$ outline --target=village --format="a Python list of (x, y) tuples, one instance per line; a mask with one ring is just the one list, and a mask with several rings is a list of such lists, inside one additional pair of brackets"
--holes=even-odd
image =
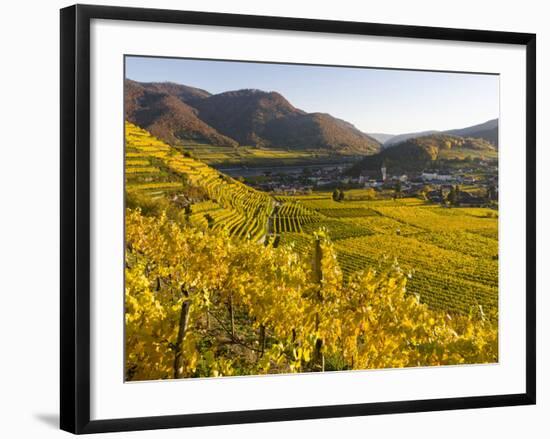
[(314, 168), (305, 168), (300, 172), (284, 172), (279, 169), (277, 173), (266, 171), (260, 175), (249, 176), (241, 179), (255, 188), (281, 195), (305, 195), (320, 191), (359, 189), (371, 189), (377, 198), (404, 197), (421, 197), (435, 203), (447, 204), (451, 196), (455, 203), (465, 207), (469, 206), (476, 207), (494, 205), (498, 200), (498, 162), (486, 162), (468, 163), (469, 166), (457, 166), (456, 162), (434, 168), (427, 168), (419, 172), (408, 172), (392, 173), (384, 166), (374, 170), (363, 171), (358, 177), (348, 175), (349, 165), (337, 165)]

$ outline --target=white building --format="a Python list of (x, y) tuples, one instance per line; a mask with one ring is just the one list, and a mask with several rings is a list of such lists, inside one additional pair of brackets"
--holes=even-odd
[(455, 178), (451, 175), (446, 174), (430, 173), (424, 173), (426, 172), (422, 173), (421, 178), (425, 181), (430, 181), (434, 180), (443, 181), (450, 181), (454, 179)]
[(429, 181), (438, 179), (438, 174), (436, 173), (427, 173), (423, 172), (421, 176), (421, 177), (423, 180), (427, 180)]

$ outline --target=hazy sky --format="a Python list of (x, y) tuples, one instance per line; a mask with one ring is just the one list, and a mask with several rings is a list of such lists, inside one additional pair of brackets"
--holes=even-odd
[(133, 57), (126, 57), (126, 76), (131, 79), (145, 82), (170, 81), (204, 89), (212, 93), (248, 88), (280, 92), (294, 106), (308, 112), (324, 112), (352, 123), (362, 131), (394, 134), (435, 129), (440, 130), (466, 127), (498, 117), (499, 111), (499, 78), (493, 75), (467, 74), (357, 68), (331, 67), (174, 59)]

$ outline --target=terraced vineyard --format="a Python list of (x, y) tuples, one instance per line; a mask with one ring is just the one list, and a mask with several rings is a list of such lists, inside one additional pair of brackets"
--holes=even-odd
[(126, 122), (126, 188), (129, 193), (138, 192), (155, 198), (164, 197), (177, 197), (183, 190), (185, 186), (195, 186), (205, 191), (208, 197), (207, 201), (194, 203), (190, 206), (189, 221), (198, 226), (226, 230), (231, 236), (256, 240), (263, 240), (268, 235), (278, 235), (289, 232), (303, 233), (303, 226), (319, 222), (322, 216), (294, 201), (277, 201), (265, 192), (258, 191), (234, 179), (219, 172), (202, 162), (186, 156), (176, 149), (151, 136), (148, 132)]
[(424, 243), (414, 237), (405, 237), (397, 235), (375, 235), (367, 237), (338, 240), (335, 247), (339, 250), (339, 259), (344, 271), (350, 273), (371, 266), (375, 266), (386, 258), (390, 262), (396, 259), (403, 269), (411, 272), (411, 279), (408, 285), (408, 290), (419, 295), (427, 303), (437, 308), (458, 310), (467, 312), (471, 304), (480, 304), (487, 308), (493, 308), (497, 305), (498, 265), (496, 261), (477, 258), (452, 250), (444, 249), (435, 245)]
[[(410, 272), (411, 278), (408, 284), (408, 291), (419, 295), (422, 301), (435, 308), (468, 313), (472, 306), (482, 305), (485, 310), (497, 309), (498, 299), (498, 216), (495, 211), (484, 208), (446, 208), (411, 199), (334, 202), (328, 192), (323, 199), (313, 194), (310, 199), (300, 196), (300, 204), (315, 210), (321, 217), (314, 225), (304, 227), (303, 232), (313, 232), (315, 228), (326, 227), (336, 247), (339, 262), (347, 278), (356, 272), (396, 261), (402, 269)], [(293, 233), (287, 237), (283, 234), (282, 242), (291, 242), (296, 239), (298, 248), (302, 244)]]
[(155, 138), (145, 131), (134, 125), (126, 123), (126, 187), (128, 192), (141, 192), (153, 197), (176, 196), (187, 186), (191, 185), (203, 189), (210, 200), (191, 204), (189, 219), (194, 224), (217, 229), (225, 229), (232, 236), (257, 240), (263, 239), (267, 232), (267, 221), (273, 209), (274, 203), (269, 195), (255, 190), (231, 178), (221, 174), (203, 163), (183, 155), (177, 150)]
[(322, 216), (313, 211), (302, 206), (300, 202), (286, 201), (288, 202), (276, 202), (276, 206), (272, 220), (273, 232), (276, 236), (282, 233), (299, 233), (303, 232), (305, 227), (312, 224), (315, 229), (317, 223), (322, 219)]
[[(187, 220), (194, 226), (226, 231), (233, 237), (261, 241), (270, 236), (275, 238), (276, 245), (289, 245), (302, 254), (310, 254), (313, 233), (324, 227), (336, 247), (338, 260), (347, 281), (356, 272), (396, 260), (403, 269), (410, 272), (408, 291), (419, 295), (421, 300), (434, 308), (465, 313), (475, 306), (482, 305), (485, 310), (496, 309), (498, 300), (498, 212), (484, 208), (447, 208), (427, 203), (415, 198), (392, 200), (356, 200), (363, 195), (359, 190), (353, 193), (356, 201), (334, 201), (330, 192), (293, 196), (277, 196), (257, 190), (219, 172), (201, 161), (192, 158), (179, 147), (175, 149), (153, 137), (143, 130), (129, 123), (126, 126), (126, 188), (129, 193), (138, 193), (155, 198), (177, 199), (189, 186), (200, 188), (206, 195), (206, 199), (192, 202), (187, 210)], [(209, 151), (211, 161), (217, 152), (213, 147)], [(227, 148), (218, 154), (235, 154)]]
[[(328, 153), (321, 151), (317, 151), (314, 153), (307, 151), (295, 150), (275, 149), (271, 148), (267, 149), (249, 146), (241, 146), (237, 147), (229, 146), (216, 146), (198, 143), (190, 140), (191, 141), (181, 141), (177, 148), (190, 153), (192, 157), (212, 166), (265, 166), (267, 162), (271, 165), (294, 165), (302, 163), (312, 164), (313, 163), (325, 163), (333, 159)], [(341, 156), (338, 161), (342, 160)]]

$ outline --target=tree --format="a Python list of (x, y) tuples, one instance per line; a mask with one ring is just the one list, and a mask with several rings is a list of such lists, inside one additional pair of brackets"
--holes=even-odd
[[(126, 221), (125, 319), (126, 323), (126, 379), (132, 380), (271, 373), (493, 362), (497, 359), (497, 335), (496, 316), (491, 319), (480, 311), (449, 318), (447, 313), (429, 309), (415, 296), (406, 293), (407, 278), (397, 265), (358, 273), (344, 283), (334, 247), (322, 229), (313, 236), (313, 260), (299, 256), (291, 247), (283, 245), (276, 248), (249, 241), (234, 241), (223, 231), (203, 230), (176, 223), (164, 214), (146, 217), (139, 210), (127, 210)], [(228, 302), (233, 305), (239, 318), (232, 329), (227, 311)]]
[(454, 205), (458, 207), (459, 205), (460, 207), (460, 189), (459, 185), (456, 185), (455, 188), (455, 200)]
[(454, 186), (453, 185), (450, 189), (449, 194), (448, 192), (446, 200), (451, 206), (455, 206), (457, 203), (457, 194), (456, 190)]
[(339, 189), (335, 189), (332, 194), (332, 199), (335, 201), (339, 201), (340, 199), (340, 193)]
[(456, 186), (452, 186), (448, 194), (447, 195), (447, 202), (452, 206), (459, 206), (460, 204), (460, 188), (457, 184)]
[(447, 195), (446, 201), (452, 206), (454, 206), (456, 199), (456, 195), (454, 186), (451, 186), (451, 189), (450, 189), (448, 194)]
[(400, 180), (397, 180), (394, 187), (394, 199), (399, 198), (401, 194), (402, 190), (402, 185)]
[(424, 185), (420, 191), (420, 197), (424, 200), (428, 200), (428, 193), (432, 191), (433, 190), (431, 186), (429, 185)]

